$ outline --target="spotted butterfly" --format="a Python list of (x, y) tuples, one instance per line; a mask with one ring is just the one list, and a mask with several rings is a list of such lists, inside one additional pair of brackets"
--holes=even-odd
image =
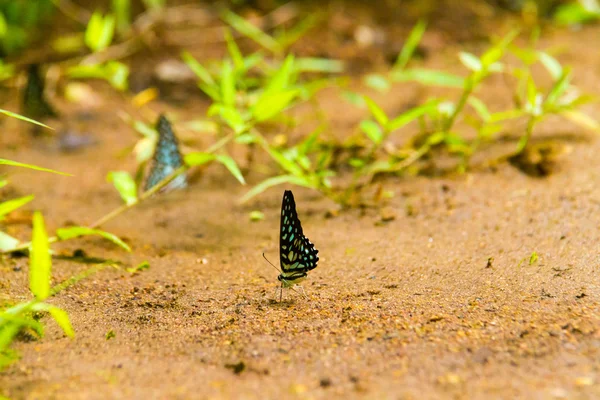
[(291, 191), (286, 190), (283, 196), (280, 229), (280, 257), (281, 273), (277, 278), (282, 283), (280, 288), (288, 288), (298, 284), (307, 277), (307, 271), (316, 268), (319, 259), (317, 250), (307, 237), (304, 236), (301, 223), (297, 216), (295, 200)]
[[(156, 129), (159, 135), (154, 154), (150, 173), (145, 184), (145, 190), (148, 190), (157, 184), (177, 169), (183, 165), (183, 161), (176, 136), (174, 134), (170, 123), (164, 115), (161, 115), (156, 125)], [(187, 185), (186, 175), (182, 174), (173, 179), (163, 190), (168, 191), (168, 190), (185, 188)]]

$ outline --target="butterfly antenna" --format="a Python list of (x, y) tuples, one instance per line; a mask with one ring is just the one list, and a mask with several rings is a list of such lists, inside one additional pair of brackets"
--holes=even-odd
[(265, 254), (263, 251), (262, 255), (265, 260), (278, 271), (281, 272), (279, 268), (278, 268), (266, 258)]

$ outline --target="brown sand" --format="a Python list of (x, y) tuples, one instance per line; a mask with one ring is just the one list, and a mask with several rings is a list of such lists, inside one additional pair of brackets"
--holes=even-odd
[[(157, 197), (110, 222), (103, 228), (127, 239), (135, 251), (128, 255), (99, 239), (78, 240), (54, 246), (60, 254), (82, 248), (90, 256), (119, 260), (129, 268), (147, 259), (151, 268), (138, 274), (107, 269), (61, 293), (50, 301), (68, 311), (77, 335), (70, 341), (47, 316), (47, 335), (37, 342), (14, 342), (23, 358), (0, 374), (0, 394), (16, 399), (355, 398), (464, 398), (591, 399), (600, 397), (600, 317), (599, 308), (600, 198), (598, 158), (600, 141), (555, 118), (541, 128), (541, 135), (569, 134), (586, 139), (569, 142), (572, 152), (562, 160), (558, 171), (545, 179), (534, 179), (505, 164), (495, 172), (476, 172), (452, 178), (405, 178), (385, 182), (385, 188), (395, 193), (389, 204), (397, 218), (382, 225), (377, 210), (351, 210), (329, 220), (323, 217), (332, 204), (316, 193), (293, 187), (304, 230), (320, 251), (320, 266), (311, 272), (304, 286), (308, 300), (288, 291), (282, 304), (273, 302), (277, 272), (264, 262), (261, 252), (277, 262), (279, 210), (283, 187), (272, 190), (244, 207), (235, 202), (245, 191), (223, 169), (215, 167), (185, 191)], [(118, 195), (104, 179), (109, 170), (134, 169), (131, 158), (117, 159), (118, 153), (137, 139), (114, 115), (115, 99), (108, 102), (90, 127), (101, 143), (78, 154), (61, 156), (38, 145), (25, 145), (24, 132), (8, 134), (3, 143), (20, 143), (1, 156), (76, 173), (72, 179), (11, 168), (12, 196), (35, 193), (33, 207), (44, 212), (50, 230), (69, 222), (89, 223), (119, 205)], [(561, 58), (575, 65), (576, 83), (596, 93), (600, 87), (600, 55), (585, 39), (598, 41), (599, 28), (565, 36), (560, 43), (568, 48)], [(0, 286), (5, 298), (27, 300), (27, 258), (3, 260)], [(55, 258), (52, 272), (57, 283), (88, 267)], [(328, 110), (351, 108), (329, 92), (321, 100)], [(267, 218), (253, 224), (247, 216), (252, 209), (261, 209)], [(16, 225), (11, 232), (24, 239), (28, 236), (28, 226)], [(529, 259), (534, 251), (540, 258), (530, 266)], [(349, 126), (359, 114), (346, 117)], [(390, 94), (391, 107), (400, 100)]]

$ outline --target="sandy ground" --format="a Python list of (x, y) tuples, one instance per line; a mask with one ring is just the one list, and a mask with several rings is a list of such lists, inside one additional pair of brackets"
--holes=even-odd
[[(599, 140), (556, 119), (543, 126), (541, 135), (569, 134), (579, 139), (566, 142), (571, 149), (555, 173), (544, 179), (530, 178), (506, 163), (494, 171), (481, 171), (453, 177), (418, 177), (386, 181), (383, 186), (396, 194), (389, 202), (396, 219), (382, 224), (377, 209), (345, 211), (335, 218), (324, 218), (332, 203), (310, 190), (293, 188), (305, 233), (319, 248), (320, 262), (304, 285), (308, 299), (287, 291), (283, 303), (273, 302), (278, 273), (261, 258), (263, 250), (274, 263), (278, 256), (278, 228), (282, 187), (271, 190), (246, 206), (236, 204), (245, 190), (222, 169), (214, 167), (186, 190), (154, 198), (107, 224), (103, 228), (125, 238), (135, 251), (129, 255), (96, 238), (55, 245), (59, 255), (81, 248), (90, 256), (121, 261), (123, 270), (106, 269), (59, 294), (50, 301), (68, 311), (77, 335), (71, 341), (46, 317), (47, 335), (39, 341), (14, 343), (23, 358), (0, 374), (0, 394), (15, 399), (74, 399), (309, 398), (424, 399), (449, 398), (600, 399), (600, 283), (599, 275), (600, 233)], [(51, 230), (69, 223), (87, 224), (121, 204), (117, 194), (104, 178), (109, 170), (134, 168), (132, 159), (117, 156), (137, 139), (106, 105), (89, 125), (100, 144), (75, 154), (61, 155), (12, 132), (3, 138), (3, 157), (76, 173), (73, 178), (10, 169), (11, 197), (31, 193), (37, 196), (31, 207), (43, 211)], [(567, 49), (561, 58), (575, 65), (576, 83), (596, 93), (600, 85), (600, 56), (584, 46), (585, 40), (597, 40), (600, 28), (566, 35), (559, 44)], [(2, 299), (27, 300), (27, 258), (4, 259), (0, 265)], [(90, 266), (55, 258), (53, 268), (56, 283)], [(332, 93), (325, 94), (322, 102), (329, 111), (343, 107)], [(133, 275), (123, 269), (147, 260), (151, 268)], [(29, 227), (11, 224), (9, 232), (26, 239)], [(264, 221), (250, 222), (248, 213), (256, 208), (266, 213)], [(529, 261), (533, 251), (540, 257), (531, 265)], [(397, 98), (389, 96), (392, 109)]]

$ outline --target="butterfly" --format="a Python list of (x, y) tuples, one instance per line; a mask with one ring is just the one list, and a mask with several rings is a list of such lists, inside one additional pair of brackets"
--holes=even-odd
[[(151, 170), (145, 184), (146, 192), (183, 165), (183, 161), (176, 136), (174, 134), (170, 123), (164, 115), (160, 115), (155, 129), (158, 133), (158, 141), (154, 153)], [(187, 180), (185, 175), (181, 174), (171, 181), (163, 190), (168, 191), (168, 190), (185, 188), (187, 185)]]
[(296, 205), (292, 191), (286, 190), (284, 193), (282, 203), (280, 229), (280, 256), (281, 274), (277, 277), (281, 284), (281, 290), (297, 285), (307, 277), (307, 272), (317, 267), (317, 264), (319, 260), (318, 251), (306, 236), (304, 236), (302, 227), (296, 211)]

